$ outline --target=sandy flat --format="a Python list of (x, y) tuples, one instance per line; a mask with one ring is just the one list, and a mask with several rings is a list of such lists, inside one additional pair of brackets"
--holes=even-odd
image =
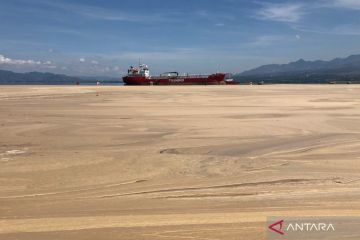
[(360, 85), (267, 85), (261, 86), (200, 86), (156, 87), (94, 86), (0, 86), (0, 239), (69, 240), (146, 239), (266, 239), (266, 216), (360, 216)]

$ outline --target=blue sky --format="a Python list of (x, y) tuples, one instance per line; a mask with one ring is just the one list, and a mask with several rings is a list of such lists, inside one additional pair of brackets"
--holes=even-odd
[(301, 1), (220, 0), (216, 1), (202, 0), (120, 0), (2, 0), (0, 4), (0, 69), (7, 69), (20, 72), (31, 71), (44, 71), (74, 75), (120, 76), (127, 70), (128, 66), (137, 64), (139, 56), (149, 66), (153, 74), (176, 70), (180, 72), (201, 73), (210, 73), (219, 70), (226, 72), (240, 72), (267, 63), (284, 63), (302, 58), (308, 60), (321, 59), (325, 60), (360, 53), (360, 0), (323, 0)]

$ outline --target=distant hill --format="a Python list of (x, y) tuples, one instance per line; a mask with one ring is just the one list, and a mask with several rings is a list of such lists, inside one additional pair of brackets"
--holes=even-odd
[(240, 82), (245, 83), (253, 82), (254, 83), (329, 83), (360, 83), (360, 55), (352, 55), (346, 58), (338, 58), (328, 61), (317, 60), (315, 61), (306, 61), (302, 59), (288, 64), (274, 64), (264, 65), (259, 67), (233, 76), (234, 79)]
[(74, 84), (79, 81), (80, 83), (81, 79), (80, 78), (57, 74), (49, 73), (34, 72), (24, 73), (16, 73), (11, 71), (1, 70), (0, 71), (0, 83), (3, 84), (67, 84), (71, 83)]
[(16, 73), (11, 71), (4, 70), (0, 70), (0, 84), (49, 84), (47, 85), (75, 84), (77, 81), (81, 84), (94, 84), (99, 81), (106, 83), (121, 83), (120, 79), (101, 77), (77, 77), (69, 76), (61, 74), (46, 73), (38, 72), (20, 73)]
[(317, 73), (348, 74), (360, 74), (360, 55), (352, 55), (346, 58), (337, 58), (330, 61), (324, 61), (320, 60), (312, 61), (306, 61), (302, 59), (288, 64), (274, 64), (264, 65), (254, 69), (244, 72), (239, 75), (243, 76), (266, 75), (280, 75), (294, 73), (305, 73), (312, 74)]

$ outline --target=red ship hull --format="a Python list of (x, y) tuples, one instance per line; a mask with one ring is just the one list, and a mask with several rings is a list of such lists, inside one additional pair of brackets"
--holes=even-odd
[(127, 76), (123, 77), (123, 80), (126, 85), (214, 85), (227, 84), (227, 81), (225, 81), (225, 74), (221, 73), (216, 73), (218, 74), (214, 74), (206, 76), (176, 76), (168, 77), (160, 76), (156, 77), (134, 76)]

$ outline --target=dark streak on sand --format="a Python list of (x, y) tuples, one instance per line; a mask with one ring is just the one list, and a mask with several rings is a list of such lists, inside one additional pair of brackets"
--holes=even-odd
[(263, 185), (287, 184), (296, 183), (320, 182), (322, 182), (326, 181), (331, 179), (280, 179), (282, 180), (268, 181), (261, 182), (245, 183), (232, 184), (224, 185), (218, 185), (212, 186), (198, 187), (178, 188), (168, 189), (164, 189), (148, 191), (137, 192), (121, 194), (118, 194), (102, 196), (99, 198), (108, 198), (125, 196), (138, 195), (144, 194), (163, 193), (169, 192), (188, 191), (204, 190), (209, 189), (231, 188), (249, 187)]

